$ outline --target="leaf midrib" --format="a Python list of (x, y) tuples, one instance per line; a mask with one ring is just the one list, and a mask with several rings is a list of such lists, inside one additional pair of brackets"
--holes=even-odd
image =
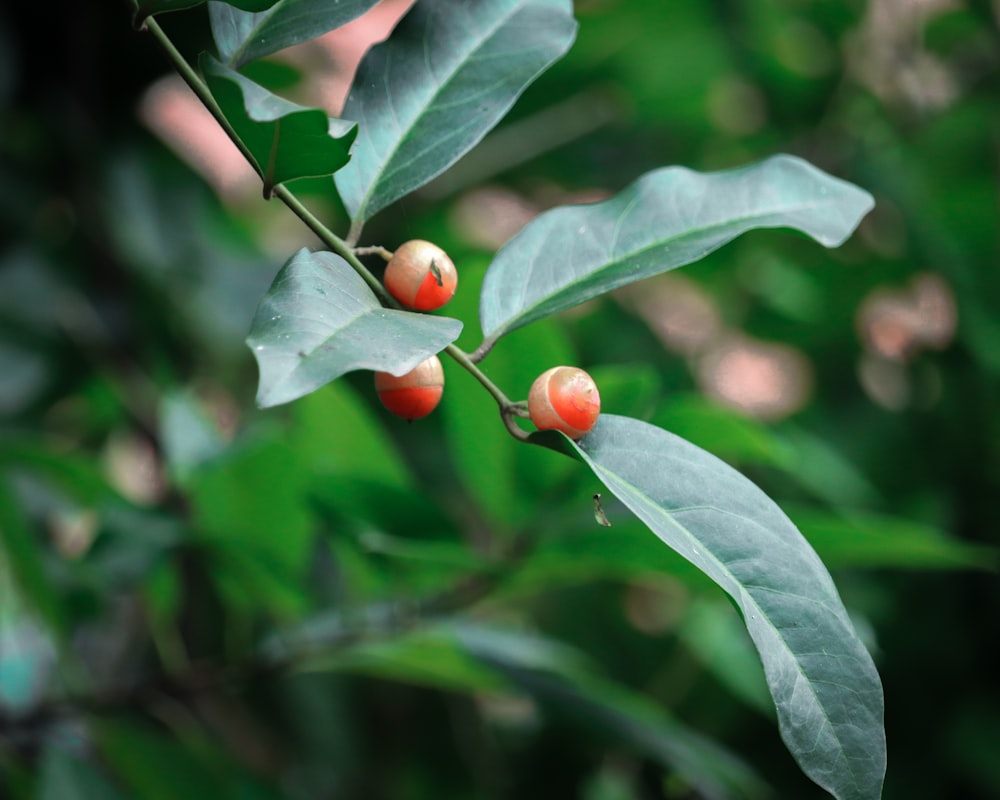
[[(587, 458), (588, 463), (596, 470), (612, 476), (636, 495), (645, 500), (656, 508), (663, 509), (663, 514), (672, 526), (679, 530), (687, 541), (695, 544), (740, 588), (742, 593), (763, 618), (768, 620), (769, 626), (774, 630), (786, 653), (791, 656), (798, 675), (804, 680), (814, 701), (815, 706), (821, 710), (825, 723), (834, 734), (842, 759), (853, 778), (855, 787), (860, 787), (851, 759), (847, 757), (845, 748), (836, 728), (813, 686), (813, 682), (804, 671), (778, 626), (774, 624), (747, 588), (712, 551), (698, 539), (668, 511), (633, 484), (619, 475), (604, 468)], [(686, 507), (676, 511), (691, 510), (698, 507), (744, 519), (738, 515), (712, 505)], [(687, 560), (691, 560), (685, 553), (679, 553)]]
[(386, 157), (382, 159), (382, 165), (376, 170), (368, 188), (364, 194), (355, 216), (355, 220), (365, 219), (365, 212), (372, 198), (381, 178), (386, 172), (407, 136), (415, 126), (415, 122), (425, 115), (427, 109), (432, 107), (434, 99), (440, 96), (445, 88), (451, 85), (456, 75), (469, 60), (468, 54), (481, 50), (484, 44), (492, 39), (500, 28), (512, 17), (521, 11), (528, 0), (519, 0), (509, 8), (509, 13), (498, 18), (497, 23), (488, 29), (488, 34), (481, 37), (474, 48), (470, 48), (464, 57), (455, 61), (455, 66), (447, 72), (447, 78), (438, 84), (438, 88), (428, 96), (428, 101), (421, 106), (420, 113), (408, 121), (406, 129), (396, 140)]
[(260, 22), (253, 27), (240, 46), (233, 54), (229, 60), (229, 65), (235, 68), (237, 65), (242, 63), (242, 59), (251, 44), (260, 34), (261, 29), (265, 27), (277, 12), (294, 0), (278, 0), (278, 2), (262, 13), (264, 15)]
[[(670, 238), (658, 240), (647, 245), (624, 253), (618, 256), (608, 253), (614, 259), (581, 277), (595, 279), (594, 284), (599, 290), (583, 299), (586, 300), (625, 285), (652, 277), (657, 273), (644, 274), (642, 278), (636, 279), (632, 276), (621, 276), (625, 279), (618, 283), (613, 280), (606, 282), (600, 280), (603, 275), (630, 259), (639, 257), (650, 251), (674, 245), (685, 240), (714, 230), (783, 212), (773, 209), (764, 214), (748, 215), (733, 218), (701, 227), (694, 231), (690, 229)], [(488, 336), (488, 340), (495, 340), (512, 329), (511, 323), (517, 321), (522, 325), (535, 319), (534, 313), (551, 301), (567, 293), (584, 281), (575, 281), (558, 285), (554, 291), (541, 297), (529, 306), (523, 307), (517, 316), (509, 318)], [(820, 203), (806, 203), (795, 206), (796, 209), (818, 207)], [(741, 231), (736, 236), (758, 228), (763, 228), (768, 226), (757, 225)], [(672, 268), (677, 268), (698, 259), (697, 255), (694, 259), (675, 264)], [(786, 225), (774, 227), (794, 227)]]

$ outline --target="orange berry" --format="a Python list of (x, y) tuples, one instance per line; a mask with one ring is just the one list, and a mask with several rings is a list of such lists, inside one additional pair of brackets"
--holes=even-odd
[(535, 380), (529, 392), (528, 407), (531, 420), (539, 430), (556, 429), (573, 439), (578, 439), (587, 434), (594, 427), (600, 412), (600, 397), (596, 384), (589, 374), (579, 368), (566, 366), (557, 366), (546, 371)]
[(387, 289), (394, 298), (406, 307), (422, 311), (434, 310), (446, 304), (453, 296), (457, 287), (457, 273), (454, 263), (442, 249), (430, 242), (422, 240), (410, 240), (399, 247), (387, 264), (384, 276), (384, 282)]
[(437, 356), (431, 356), (409, 372), (401, 376), (395, 376), (385, 372), (375, 372), (375, 387), (382, 404), (392, 413), (409, 421), (427, 416), (436, 408), (443, 394), (444, 376), (442, 365)]

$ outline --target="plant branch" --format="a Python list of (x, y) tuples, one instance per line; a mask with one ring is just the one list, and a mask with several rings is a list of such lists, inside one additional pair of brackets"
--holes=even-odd
[[(202, 78), (177, 49), (169, 37), (155, 19), (148, 17), (141, 24), (153, 37), (164, 51), (177, 72), (209, 111), (250, 164), (256, 169), (255, 162), (249, 150), (232, 127)], [(133, 0), (133, 6), (138, 9), (138, 0)]]
[(335, 234), (323, 223), (285, 186), (280, 185), (274, 189), (274, 195), (278, 198), (315, 233), (326, 246), (346, 260), (355, 271), (362, 277), (384, 306), (400, 310), (400, 306), (379, 281), (358, 258), (353, 248)]
[[(336, 235), (320, 220), (284, 185), (278, 185), (269, 193), (282, 201), (329, 249), (342, 257), (364, 280), (385, 307), (402, 310), (400, 305), (359, 259), (358, 255), (376, 253), (387, 259), (392, 253), (381, 247), (355, 247), (362, 225), (356, 221), (352, 226), (346, 240)], [(256, 165), (253, 157), (225, 116), (203, 79), (178, 50), (159, 24), (150, 16), (143, 21), (143, 25), (160, 45), (177, 71), (209, 111), (251, 165)], [(518, 412), (518, 405), (512, 402), (476, 365), (493, 345), (492, 341), (484, 344), (471, 356), (452, 343), (444, 350), (477, 380), (496, 400), (505, 426), (514, 438), (526, 442), (527, 434), (514, 422), (514, 417), (524, 415)], [(139, 8), (137, 0), (131, 0), (135, 10)]]
[[(177, 49), (159, 24), (153, 18), (147, 18), (143, 24), (165, 52), (174, 67), (198, 98), (205, 106), (251, 165), (255, 165), (254, 158), (227, 119), (202, 78)], [(386, 306), (399, 308), (381, 284), (354, 255), (353, 249), (326, 227), (286, 186), (280, 185), (273, 188), (271, 195), (276, 196), (329, 248), (346, 259)]]
[(453, 344), (445, 348), (446, 352), (473, 376), (495, 399), (499, 407), (501, 417), (508, 432), (516, 439), (524, 442), (528, 441), (528, 434), (514, 421), (514, 417), (522, 417), (526, 415), (522, 411), (525, 407), (523, 403), (511, 401), (501, 389), (487, 377), (483, 371), (474, 363), (470, 355)]
[(496, 340), (491, 338), (486, 338), (476, 349), (470, 356), (470, 360), (474, 363), (478, 363), (486, 357), (492, 349), (496, 343)]

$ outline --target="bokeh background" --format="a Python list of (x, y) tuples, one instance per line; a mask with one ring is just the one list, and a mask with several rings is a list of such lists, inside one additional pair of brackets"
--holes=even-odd
[[(448, 364), (446, 397), (435, 416), (409, 426), (382, 413), (367, 374), (354, 374), (286, 408), (254, 409), (256, 369), (244, 341), (257, 301), (292, 251), (319, 243), (277, 202), (264, 203), (255, 177), (174, 76), (150, 37), (131, 31), (127, 3), (6, 3), (0, 10), (0, 796), (16, 798), (643, 798), (707, 796), (675, 772), (665, 718), (687, 725), (745, 761), (768, 787), (731, 796), (822, 798), (781, 746), (757, 666), (733, 609), (610, 502), (611, 529), (595, 525), (589, 496), (600, 489), (573, 464), (509, 440), (480, 387)], [(371, 221), (362, 242), (390, 247), (415, 236), (439, 242), (460, 266), (462, 285), (448, 312), (467, 323), (460, 345), (477, 346), (477, 288), (494, 250), (545, 207), (608, 197), (648, 170), (671, 163), (711, 171), (790, 151), (874, 193), (878, 205), (846, 246), (832, 252), (787, 231), (755, 232), (692, 265), (509, 336), (484, 364), (510, 395), (524, 396), (534, 376), (554, 363), (580, 363), (599, 379), (607, 410), (650, 419), (728, 460), (759, 483), (796, 521), (828, 565), (884, 679), (889, 760), (886, 799), (1000, 798), (1000, 594), (996, 573), (1000, 517), (1000, 5), (982, 0), (714, 0), (704, 3), (592, 0), (576, 3), (581, 32), (570, 54), (527, 91), (505, 123), (451, 171)], [(387, 34), (408, 3), (388, 0), (356, 23), (250, 68), (254, 77), (297, 101), (338, 111), (362, 52)], [(439, 612), (512, 662), (492, 671), (424, 632), (414, 608)], [(204, 7), (162, 18), (188, 57), (211, 46)], [(527, 662), (575, 675), (581, 659), (602, 680), (571, 696), (523, 672)], [(347, 224), (329, 180), (292, 186), (338, 232)], [(595, 710), (622, 690), (636, 711), (628, 725)], [(260, 653), (291, 652), (279, 674)]]

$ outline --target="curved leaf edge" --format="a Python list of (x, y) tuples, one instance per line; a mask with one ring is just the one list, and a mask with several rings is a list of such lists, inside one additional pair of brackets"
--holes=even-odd
[[(854, 190), (860, 200), (853, 223), (845, 227), (842, 236), (825, 241), (800, 227), (788, 223), (778, 225), (758, 224), (749, 226), (692, 258), (665, 267), (661, 270), (629, 275), (624, 274), (610, 284), (595, 291), (580, 294), (580, 298), (568, 306), (552, 311), (508, 320), (489, 329), (480, 311), (484, 338), (479, 350), (487, 353), (500, 338), (522, 327), (559, 311), (578, 305), (614, 290), (699, 261), (743, 235), (756, 230), (784, 230), (802, 233), (828, 249), (839, 247), (851, 237), (864, 218), (875, 206), (875, 198), (864, 189), (850, 182), (825, 172), (805, 159), (790, 154), (778, 153), (762, 160), (734, 168), (702, 172), (678, 165), (660, 167), (644, 173), (609, 198), (596, 202), (557, 206), (541, 213), (503, 245), (494, 260), (496, 262), (501, 252), (516, 241), (530, 227), (555, 214), (564, 213), (577, 209), (588, 209), (621, 202), (624, 197), (639, 191), (644, 183), (660, 175), (673, 172), (703, 176), (734, 174), (753, 170), (780, 163), (794, 164), (811, 172), (819, 173), (825, 180)], [(665, 242), (656, 242), (643, 249), (650, 250), (663, 247)], [(484, 292), (489, 280), (489, 269), (484, 284)], [(597, 275), (605, 270), (601, 269), (590, 275)], [(677, 235), (678, 240), (690, 233)]]
[[(571, 33), (562, 50), (541, 67), (499, 108), (496, 119), (491, 126), (483, 130), (454, 156), (450, 163), (433, 172), (429, 172), (418, 181), (414, 181), (393, 199), (387, 202), (379, 201), (373, 202), (382, 181), (384, 167), (399, 148), (400, 142), (395, 143), (392, 154), (384, 159), (379, 178), (372, 182), (355, 208), (350, 208), (353, 203), (346, 203), (354, 227), (358, 230), (382, 210), (415, 192), (448, 170), (457, 161), (481, 142), (505, 117), (528, 88), (534, 83), (569, 51), (575, 41), (580, 24), (571, 15), (572, 25)], [(391, 38), (373, 45), (372, 50), (379, 47), (388, 47), (391, 43)], [(406, 19), (413, 11), (412, 7), (406, 13), (400, 24), (404, 23)], [(335, 183), (343, 176), (335, 176)], [(354, 81), (350, 91), (354, 92)], [(360, 69), (354, 80), (361, 74)]]
[[(298, 105), (280, 96), (253, 81), (206, 52), (202, 54), (199, 63), (204, 79), (221, 113), (226, 116), (219, 99), (220, 81), (234, 86), (239, 93), (246, 119), (255, 124), (275, 123), (272, 145), (266, 162), (262, 162), (240, 133), (236, 121), (226, 117), (233, 134), (240, 140), (252, 166), (262, 180), (264, 199), (270, 199), (276, 186), (302, 178), (331, 176), (350, 162), (350, 149), (358, 133), (357, 123), (329, 116), (323, 109)], [(281, 121), (293, 117), (309, 121), (311, 126), (326, 133), (318, 133), (317, 138), (326, 137), (340, 149), (335, 160), (308, 170), (298, 170), (297, 174), (280, 177), (275, 174), (275, 160), (284, 144), (280, 138)], [(264, 109), (251, 107), (252, 99), (249, 92), (256, 93), (258, 101), (266, 97), (273, 107)]]
[[(258, 367), (259, 378), (255, 401), (257, 407), (263, 410), (292, 402), (321, 389), (349, 372), (375, 370), (380, 366), (393, 375), (403, 375), (427, 357), (442, 351), (460, 336), (464, 324), (459, 320), (448, 317), (384, 307), (379, 299), (349, 265), (335, 253), (325, 250), (311, 251), (304, 246), (290, 257), (280, 269), (268, 290), (260, 299), (251, 324), (251, 329), (244, 342), (251, 352)], [(448, 340), (440, 348), (424, 349), (394, 365), (365, 365), (342, 370), (330, 375), (329, 379), (307, 390), (279, 391), (280, 384), (265, 379), (265, 374), (270, 372), (265, 362), (264, 349), (272, 344), (272, 340), (259, 332), (260, 322), (272, 315), (269, 306), (275, 302), (275, 288), (281, 284), (296, 260), (331, 257), (346, 269), (354, 290), (364, 294), (372, 312), (399, 319), (412, 318), (414, 322), (439, 327), (443, 336)], [(304, 358), (308, 353), (303, 351), (298, 354)], [(337, 337), (325, 339), (326, 343)], [(280, 309), (279, 314), (287, 313)]]
[[(137, 5), (132, 21), (133, 27), (137, 30), (144, 29), (148, 20), (158, 15), (190, 9), (203, 4), (208, 0), (141, 0)], [(264, 11), (276, 4), (279, 0), (221, 0), (242, 11), (253, 12)]]
[(369, 0), (359, 8), (345, 16), (337, 17), (334, 23), (329, 22), (329, 18), (322, 26), (323, 30), (304, 36), (272, 37), (266, 44), (268, 28), (274, 25), (274, 19), (287, 9), (288, 3), (284, 0), (239, 0), (244, 4), (260, 3), (262, 7), (258, 8), (241, 7), (230, 0), (222, 0), (237, 9), (246, 13), (265, 12), (259, 20), (255, 19), (252, 27), (242, 42), (233, 51), (227, 60), (228, 64), (234, 68), (239, 68), (288, 48), (312, 41), (344, 26), (359, 18), (378, 4), (379, 0)]
[[(605, 486), (610, 491), (645, 524), (650, 527), (631, 506), (627, 496), (623, 496), (602, 478), (596, 464), (587, 455), (580, 443), (586, 444), (587, 436), (575, 441), (558, 431), (550, 430), (532, 432), (528, 437), (527, 441), (565, 455), (586, 465)], [(787, 722), (781, 718), (781, 709), (771, 689), (771, 675), (767, 674), (768, 688), (779, 714), (779, 732), (787, 747), (806, 775), (839, 800), (878, 800), (881, 796), (881, 780), (875, 789), (867, 791), (859, 787), (857, 791), (849, 793), (839, 793), (825, 782), (822, 775), (815, 774), (815, 770), (807, 769), (798, 752), (794, 749), (791, 741), (786, 733)], [(729, 591), (720, 585), (742, 618), (753, 641), (755, 648), (760, 647), (751, 627), (751, 620), (747, 619), (746, 611)], [(886, 758), (886, 746), (883, 720), (882, 725), (882, 738), (872, 758), (873, 762), (878, 764), (884, 781)], [(884, 701), (881, 684), (875, 671), (876, 683), (884, 714)], [(718, 462), (723, 468), (739, 474), (737, 470), (721, 461)], [(686, 553), (675, 551), (700, 569), (702, 568), (690, 559)], [(857, 632), (851, 626), (850, 631), (858, 642)], [(640, 422), (626, 417), (620, 417), (619, 419)], [(861, 645), (862, 652), (867, 655), (868, 651)], [(687, 442), (690, 446), (700, 450), (697, 446)], [(802, 537), (807, 548), (812, 548)], [(706, 576), (718, 584), (711, 575)], [(606, 418), (614, 415), (601, 415)], [(875, 670), (873, 663), (871, 669)], [(651, 529), (651, 533), (657, 534)], [(751, 482), (744, 477), (747, 482)]]

